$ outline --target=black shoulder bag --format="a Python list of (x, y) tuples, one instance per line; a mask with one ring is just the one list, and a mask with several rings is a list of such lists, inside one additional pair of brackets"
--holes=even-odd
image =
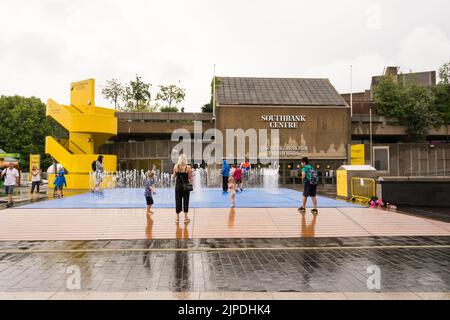
[[(185, 178), (185, 176), (183, 176), (182, 183), (182, 188), (184, 192), (189, 192), (193, 191), (193, 185), (190, 183), (188, 178)], [(184, 173), (186, 173), (187, 175), (186, 169), (188, 168), (187, 165)]]

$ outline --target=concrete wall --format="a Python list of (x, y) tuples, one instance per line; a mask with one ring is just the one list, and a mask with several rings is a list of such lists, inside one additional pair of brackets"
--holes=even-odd
[[(432, 145), (424, 143), (418, 144), (397, 143), (395, 144), (373, 144), (373, 146), (388, 146), (390, 159), (389, 161), (390, 171), (381, 173), (379, 175), (394, 176), (414, 176), (418, 177), (435, 176), (450, 176), (450, 144), (440, 144)], [(367, 164), (370, 164), (370, 145), (366, 143), (365, 154), (365, 159)]]
[(381, 181), (381, 196), (383, 201), (397, 205), (404, 206), (446, 207), (450, 207), (450, 202), (449, 198), (450, 190), (450, 178), (444, 178), (440, 177), (435, 179), (431, 178), (405, 178), (385, 178), (385, 181)]
[(202, 126), (204, 131), (214, 127), (214, 121), (211, 113), (192, 113), (148, 112), (147, 113), (117, 112), (116, 116), (118, 120), (118, 135), (128, 135), (153, 134), (162, 135), (160, 134), (170, 135), (175, 129), (185, 129), (191, 132), (194, 132), (194, 121), (202, 121)]
[(346, 107), (325, 107), (310, 106), (302, 107), (278, 106), (274, 107), (266, 106), (219, 106), (217, 109), (217, 128), (224, 133), (226, 129), (267, 129), (270, 138), (270, 130), (269, 123), (261, 120), (261, 115), (305, 115), (306, 121), (299, 124), (298, 129), (280, 129), (280, 147), (287, 148), (291, 146), (306, 146), (309, 150), (301, 154), (286, 156), (281, 156), (282, 159), (298, 159), (304, 156), (307, 156), (313, 159), (347, 159), (347, 146), (350, 142), (350, 110)]

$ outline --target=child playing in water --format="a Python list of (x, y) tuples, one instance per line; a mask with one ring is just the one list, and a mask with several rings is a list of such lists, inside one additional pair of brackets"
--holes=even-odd
[(228, 189), (230, 193), (230, 198), (231, 206), (229, 207), (234, 208), (235, 206), (236, 188), (236, 186), (235, 180), (233, 177), (229, 177), (228, 182)]
[(241, 193), (243, 191), (242, 180), (242, 175), (243, 173), (240, 167), (237, 167), (234, 172), (233, 175), (234, 178), (236, 183), (237, 190), (238, 192), (240, 188)]
[(148, 171), (147, 174), (145, 190), (145, 195), (147, 206), (147, 215), (149, 215), (153, 214), (152, 207), (153, 203), (154, 203), (153, 199), (153, 195), (155, 192), (155, 188), (156, 182), (154, 176), (154, 172), (152, 171)]
[[(54, 185), (54, 192), (53, 196), (57, 198), (59, 197), (63, 197), (63, 188), (64, 186), (67, 187), (67, 183), (65, 177), (65, 172), (63, 168), (61, 168), (61, 169), (57, 174), (55, 178)], [(59, 190), (59, 195), (58, 193)]]

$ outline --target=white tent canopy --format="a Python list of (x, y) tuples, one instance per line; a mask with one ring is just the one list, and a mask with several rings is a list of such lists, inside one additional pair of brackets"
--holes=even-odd
[[(47, 169), (47, 173), (49, 174), (53, 174), (55, 173), (54, 170), (54, 166), (53, 164)], [(63, 167), (62, 165), (58, 163), (57, 166), (57, 171), (60, 171)]]

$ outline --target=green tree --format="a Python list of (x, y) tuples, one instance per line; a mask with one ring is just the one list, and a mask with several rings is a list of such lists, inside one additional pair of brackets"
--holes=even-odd
[(440, 83), (432, 88), (434, 96), (434, 108), (438, 114), (438, 117), (442, 120), (442, 124), (450, 125), (450, 84)]
[(438, 72), (440, 81), (438, 85), (434, 86), (432, 89), (434, 96), (434, 107), (439, 116), (443, 124), (450, 125), (450, 62), (444, 64), (440, 67)]
[(147, 112), (151, 110), (151, 95), (150, 90), (151, 84), (143, 81), (140, 76), (136, 75), (136, 79), (125, 86), (125, 91), (123, 95), (123, 99), (125, 103), (122, 109), (125, 111), (138, 112)]
[(440, 81), (439, 83), (442, 84), (450, 84), (450, 62), (443, 64), (440, 68), (438, 73)]
[(175, 85), (166, 85), (168, 86), (161, 85), (158, 94), (157, 92), (156, 100), (161, 103), (161, 112), (178, 112), (178, 106), (185, 98), (186, 93), (185, 89), (179, 86)]
[(432, 92), (427, 88), (414, 83), (404, 88), (404, 103), (398, 107), (397, 116), (402, 124), (406, 127), (406, 132), (411, 142), (421, 142), (425, 141), (428, 135), (428, 130), (433, 127), (437, 126), (439, 123), (433, 104), (433, 97)]
[(10, 153), (21, 153), (20, 163), (22, 170), (28, 171), (29, 159), (29, 154), (41, 154), (41, 165), (44, 170), (51, 165), (52, 161), (48, 155), (45, 155), (45, 137), (49, 135), (59, 138), (66, 136), (66, 132), (61, 126), (51, 119), (46, 117), (46, 106), (40, 99), (33, 97), (27, 98), (19, 96), (0, 96), (0, 148)]
[(213, 112), (213, 108), (211, 103), (206, 103), (208, 104), (204, 104), (201, 109), (203, 113), (211, 113)]
[(179, 111), (177, 107), (160, 107), (160, 112), (177, 112)]
[(379, 79), (378, 84), (374, 87), (373, 97), (375, 104), (377, 114), (388, 116), (396, 116), (399, 106), (401, 106), (405, 99), (404, 92), (392, 76), (384, 76)]
[[(214, 111), (214, 101), (213, 96), (215, 91), (216, 93), (221, 82), (219, 77), (213, 77), (212, 81), (211, 82), (211, 95), (210, 102), (206, 104), (204, 104), (202, 108), (202, 112), (207, 113), (213, 113)], [(216, 90), (214, 90), (214, 81), (215, 83), (215, 88)]]
[(398, 85), (393, 78), (386, 76), (381, 78), (374, 90), (374, 100), (377, 113), (384, 116), (395, 117), (406, 127), (406, 132), (411, 142), (421, 142), (425, 140), (428, 134), (429, 129), (439, 124), (437, 114), (434, 105), (434, 96), (432, 90), (414, 83), (403, 86)]
[(108, 80), (107, 79), (106, 84), (102, 89), (102, 94), (104, 98), (114, 103), (114, 107), (116, 110), (120, 108), (119, 102), (122, 98), (125, 92), (124, 86), (118, 80), (113, 78), (114, 79)]

